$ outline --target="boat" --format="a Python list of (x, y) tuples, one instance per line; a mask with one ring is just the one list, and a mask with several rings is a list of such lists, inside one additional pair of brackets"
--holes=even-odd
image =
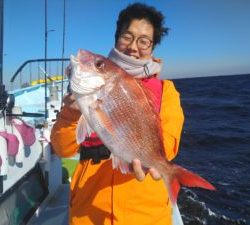
[[(61, 158), (54, 154), (50, 142), (50, 134), (52, 127), (56, 120), (56, 116), (60, 109), (62, 104), (62, 96), (67, 91), (68, 79), (63, 76), (64, 67), (63, 63), (70, 60), (66, 58), (54, 59), (49, 59), (46, 57), (43, 59), (34, 59), (28, 60), (20, 66), (10, 80), (11, 86), (13, 90), (7, 91), (2, 81), (2, 70), (0, 70), (0, 91), (1, 95), (0, 100), (0, 219), (0, 225), (21, 225), (25, 224), (32, 225), (38, 224), (49, 225), (53, 224), (62, 225), (68, 224), (69, 187), (69, 183), (63, 183), (62, 164)], [(36, 71), (42, 70), (43, 74), (32, 74), (32, 79), (28, 80), (19, 79), (22, 75), (25, 68), (30, 68), (30, 63), (38, 63)], [(46, 67), (46, 63), (50, 62), (62, 63), (62, 73), (48, 74)], [(173, 225), (183, 225), (182, 219), (177, 204), (173, 211)], [(2, 69), (2, 50), (3, 40), (1, 38), (0, 43), (0, 63)], [(1, 18), (1, 37), (3, 32), (3, 18)], [(0, 0), (0, 10), (3, 10), (3, 0)], [(41, 68), (41, 63), (45, 65), (45, 69)], [(22, 83), (16, 84), (17, 80), (22, 81)]]
[(59, 94), (60, 92), (61, 82), (68, 83), (67, 79), (60, 81), (55, 81), (47, 84), (48, 97), (46, 98), (47, 110), (47, 119), (44, 105), (45, 99), (45, 84), (32, 85), (28, 87), (16, 89), (7, 93), (4, 89), (4, 85), (1, 86), (1, 91), (5, 93), (5, 97), (1, 99), (0, 134), (0, 218), (1, 216), (0, 225), (9, 224), (13, 225), (22, 224), (52, 224), (52, 220), (57, 224), (68, 224), (68, 206), (69, 184), (62, 184), (62, 164), (60, 158), (53, 154), (50, 143), (50, 131), (56, 119), (56, 113), (60, 110), (61, 102)]

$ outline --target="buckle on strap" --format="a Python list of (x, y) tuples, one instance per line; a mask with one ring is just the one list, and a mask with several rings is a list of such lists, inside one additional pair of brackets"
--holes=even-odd
[(83, 160), (87, 160), (92, 159), (92, 163), (95, 164), (101, 163), (99, 162), (104, 159), (108, 159), (109, 158), (111, 153), (105, 145), (99, 145), (101, 146), (96, 146), (90, 147), (80, 146), (80, 161)]

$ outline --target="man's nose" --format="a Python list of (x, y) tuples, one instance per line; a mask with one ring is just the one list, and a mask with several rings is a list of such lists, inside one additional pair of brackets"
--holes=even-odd
[(134, 39), (128, 46), (129, 49), (134, 50), (138, 50), (138, 48), (136, 39)]

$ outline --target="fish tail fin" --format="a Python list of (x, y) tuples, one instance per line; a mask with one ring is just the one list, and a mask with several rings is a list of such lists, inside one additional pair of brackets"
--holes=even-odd
[(216, 188), (210, 183), (200, 176), (182, 167), (172, 164), (172, 168), (171, 169), (172, 173), (170, 175), (166, 173), (163, 173), (163, 178), (166, 186), (168, 190), (170, 199), (172, 203), (172, 204), (176, 204), (177, 199), (179, 191), (181, 187), (182, 186), (193, 187), (197, 187), (206, 189), (211, 190), (216, 190)]

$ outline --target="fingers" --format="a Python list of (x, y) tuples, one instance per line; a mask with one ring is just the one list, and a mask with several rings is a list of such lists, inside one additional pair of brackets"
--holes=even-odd
[(71, 102), (75, 101), (75, 99), (73, 95), (71, 94), (73, 93), (68, 93), (64, 95), (63, 100), (65, 104)]
[(75, 97), (70, 93), (66, 95), (65, 95), (63, 99), (64, 104), (68, 107), (72, 109), (79, 110), (79, 108), (75, 100)]
[(160, 173), (154, 168), (150, 168), (149, 171), (149, 173), (154, 180), (160, 180), (162, 177)]
[(145, 174), (145, 173), (142, 168), (140, 160), (136, 159), (134, 159), (132, 163), (132, 165), (135, 177), (138, 181), (143, 181), (146, 175)]
[[(146, 173), (141, 164), (140, 160), (136, 159), (134, 159), (132, 163), (133, 170), (135, 177), (138, 181), (143, 181), (145, 179)], [(160, 173), (154, 168), (150, 168), (149, 170), (148, 168), (148, 172), (154, 180), (160, 180), (162, 177)]]
[[(135, 177), (138, 181), (143, 181), (145, 179), (147, 172), (145, 172), (145, 168), (144, 170), (141, 164), (140, 160), (136, 159), (134, 159), (132, 163), (132, 165)], [(154, 168), (150, 168), (149, 167), (148, 172), (154, 180), (160, 180), (162, 178), (160, 173)]]

